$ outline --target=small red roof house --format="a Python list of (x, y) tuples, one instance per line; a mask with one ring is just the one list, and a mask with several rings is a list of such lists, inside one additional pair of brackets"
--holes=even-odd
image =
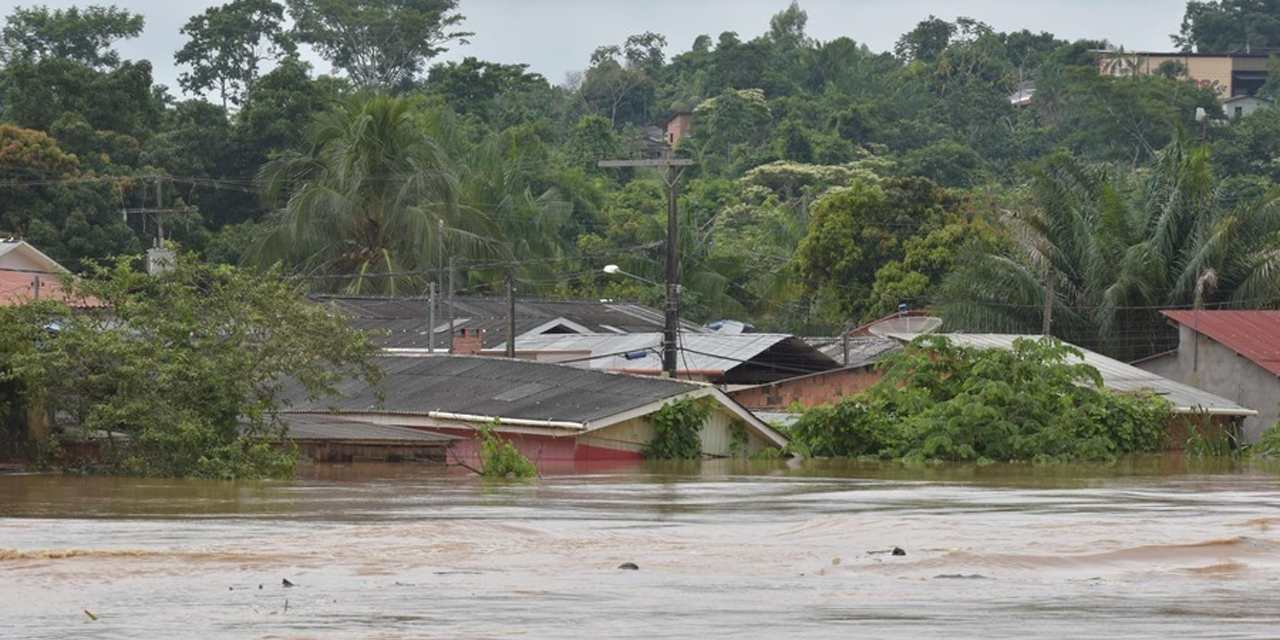
[(20, 239), (8, 238), (0, 240), (0, 306), (9, 306), (18, 305), (32, 299), (61, 295), (61, 276), (69, 272), (65, 268), (31, 245)]
[(1246, 419), (1243, 424), (1244, 442), (1256, 442), (1261, 433), (1277, 423), (1277, 405), (1280, 401), (1280, 311), (1235, 311), (1178, 310), (1161, 312), (1179, 329), (1179, 349), (1133, 363), (1140, 368), (1232, 400), (1258, 412), (1257, 416)]

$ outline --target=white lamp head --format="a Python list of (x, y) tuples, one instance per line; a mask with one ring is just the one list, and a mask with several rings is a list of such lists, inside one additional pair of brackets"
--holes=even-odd
[(616, 274), (620, 272), (620, 268), (615, 264), (610, 264), (603, 267), (603, 272), (607, 274)]

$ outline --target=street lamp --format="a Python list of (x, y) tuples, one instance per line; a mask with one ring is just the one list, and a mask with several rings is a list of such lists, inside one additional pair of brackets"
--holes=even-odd
[[(677, 373), (678, 308), (678, 298), (679, 288), (672, 277), (665, 284), (666, 309), (663, 336), (663, 374), (667, 377), (675, 378)], [(661, 285), (657, 282), (622, 270), (615, 264), (610, 264), (603, 267), (603, 272), (612, 275), (621, 275), (654, 285)]]

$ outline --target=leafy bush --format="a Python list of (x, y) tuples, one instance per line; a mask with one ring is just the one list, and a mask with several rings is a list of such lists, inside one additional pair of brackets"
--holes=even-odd
[(479, 429), (476, 437), (479, 447), (478, 454), (480, 461), (480, 467), (477, 471), (481, 476), (493, 478), (527, 478), (536, 477), (538, 473), (534, 465), (510, 442), (501, 438), (495, 430), (499, 423), (496, 419), (493, 423), (485, 423)]
[(838, 403), (810, 410), (792, 427), (790, 434), (798, 446), (820, 456), (870, 456), (919, 460), (978, 461), (1035, 461), (1106, 460), (1122, 453), (1159, 450), (1165, 443), (1165, 428), (1172, 413), (1167, 402), (1148, 394), (1120, 394), (1104, 389), (1098, 371), (1080, 360), (1081, 352), (1052, 338), (1015, 340), (1012, 349), (984, 349), (956, 346), (943, 336), (923, 336), (883, 361), (884, 376), (874, 387)]
[(655, 429), (655, 436), (643, 452), (647, 459), (695, 459), (700, 457), (702, 451), (701, 430), (712, 413), (712, 404), (703, 398), (686, 398), (666, 405), (648, 417)]

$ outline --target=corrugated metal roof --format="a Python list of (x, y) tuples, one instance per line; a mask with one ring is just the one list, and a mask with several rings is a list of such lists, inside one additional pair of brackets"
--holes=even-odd
[(301, 389), (291, 388), (284, 392), (289, 412), (323, 412), (331, 409), (348, 413), (379, 413), (425, 415), (435, 412), (481, 416), (493, 416), (521, 420), (584, 424), (706, 388), (700, 384), (661, 378), (625, 375), (560, 365), (496, 358), (435, 355), (411, 357), (380, 357), (377, 362), (387, 374), (380, 387), (385, 401), (379, 404), (373, 390), (362, 383), (347, 381), (339, 386), (340, 397), (329, 397), (308, 401)]
[(1274, 374), (1280, 377), (1280, 311), (1251, 311), (1233, 310), (1211, 311), (1181, 310), (1161, 312), (1168, 318), (1214, 340)]
[(380, 424), (354, 419), (348, 416), (315, 414), (282, 414), (281, 418), (288, 427), (287, 437), (297, 440), (402, 442), (446, 444), (458, 438), (421, 430)]
[[(677, 370), (692, 375), (716, 377), (738, 369), (744, 376), (747, 371), (767, 379), (780, 379), (837, 368), (839, 363), (810, 346), (800, 339), (787, 334), (752, 333), (748, 334), (682, 334), (680, 338)], [(662, 333), (639, 333), (625, 335), (571, 334), (532, 336), (517, 338), (515, 346), (517, 352), (567, 352), (564, 358), (577, 360), (576, 364), (592, 368), (655, 375), (662, 371)], [(573, 355), (584, 352), (590, 355)]]
[[(314, 295), (309, 298), (319, 303), (330, 303), (352, 319), (354, 325), (362, 329), (385, 332), (374, 341), (385, 348), (447, 348), (449, 339), (447, 299), (438, 300), (433, 334), (429, 323), (430, 299), (425, 297), (393, 297)], [(664, 313), (635, 303), (568, 300), (517, 299), (515, 307), (516, 336), (534, 331), (541, 333), (635, 333), (660, 331), (665, 323)], [(453, 300), (454, 332), (464, 329), (484, 329), (484, 348), (492, 348), (508, 339), (508, 301), (504, 298), (458, 297)], [(706, 329), (696, 324), (681, 322), (681, 333), (705, 333)]]
[[(843, 366), (855, 368), (877, 363), (886, 353), (902, 349), (900, 341), (879, 337), (850, 336), (846, 339), (841, 337), (803, 337), (804, 341)], [(848, 352), (848, 362), (845, 363), (846, 345)]]
[[(1077, 346), (1082, 353), (1085, 362), (1098, 370), (1106, 387), (1116, 391), (1127, 392), (1146, 390), (1165, 398), (1180, 413), (1206, 411), (1212, 414), (1250, 416), (1257, 413), (1230, 400), (1174, 381)], [(1015, 339), (1024, 338), (1035, 340), (1043, 337), (1035, 335), (988, 334), (942, 334), (959, 345), (981, 348), (997, 348), (1010, 349)], [(893, 338), (907, 342), (921, 334), (892, 334)]]

